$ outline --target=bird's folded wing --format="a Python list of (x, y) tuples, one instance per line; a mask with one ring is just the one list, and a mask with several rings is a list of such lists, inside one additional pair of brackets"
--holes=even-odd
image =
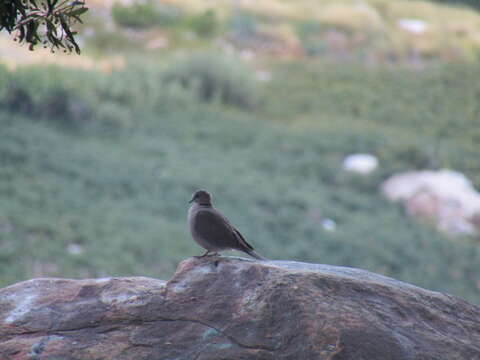
[(243, 237), (229, 222), (224, 216), (214, 209), (207, 209), (203, 210), (199, 210), (195, 216), (194, 227), (194, 231), (199, 236), (209, 241), (214, 246), (221, 248), (229, 248), (243, 250), (252, 249), (252, 247), (245, 241)]
[(242, 245), (248, 249), (253, 250), (254, 250), (252, 246), (248, 243), (240, 232), (235, 228), (234, 227), (234, 231), (238, 239)]

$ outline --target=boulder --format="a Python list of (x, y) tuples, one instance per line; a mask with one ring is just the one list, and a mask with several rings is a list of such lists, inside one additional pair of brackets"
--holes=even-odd
[(413, 171), (396, 174), (385, 181), (381, 186), (381, 190), (391, 201), (401, 201), (409, 215), (433, 221), (440, 230), (451, 236), (474, 236), (479, 234), (480, 227), (476, 224), (480, 211), (480, 194), (476, 191), (471, 183), (463, 174), (448, 170), (439, 171)]
[(427, 31), (429, 26), (428, 23), (422, 20), (418, 19), (414, 19), (402, 18), (397, 21), (398, 27), (402, 30), (414, 35), (422, 35)]
[(35, 279), (16, 284), (0, 290), (0, 360), (36, 359), (41, 360), (91, 360), (95, 359), (136, 360), (183, 359), (187, 360), (254, 359), (409, 360), (433, 360), (480, 359), (480, 308), (453, 296), (425, 290), (399, 281), (359, 269), (283, 261), (267, 261), (261, 262), (229, 257), (190, 258), (182, 262), (171, 280), (165, 281), (141, 277), (78, 280), (58, 279)]
[(351, 154), (344, 158), (342, 165), (343, 169), (347, 171), (353, 172), (364, 175), (367, 175), (374, 171), (378, 166), (378, 158), (370, 154), (366, 154), (359, 153), (355, 154)]

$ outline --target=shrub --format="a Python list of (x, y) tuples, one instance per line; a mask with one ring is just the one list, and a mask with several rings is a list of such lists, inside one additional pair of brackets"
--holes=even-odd
[(115, 29), (111, 30), (103, 29), (97, 29), (94, 36), (89, 37), (86, 39), (89, 46), (91, 46), (99, 50), (104, 53), (110, 52), (116, 54), (117, 54), (121, 51), (128, 50), (143, 48), (144, 44), (138, 41), (124, 32), (118, 31)]
[(199, 15), (192, 17), (190, 21), (190, 26), (194, 32), (203, 37), (212, 37), (216, 32), (218, 30), (219, 24), (216, 14), (214, 10), (208, 10), (203, 13)]
[(135, 0), (132, 4), (126, 5), (116, 2), (112, 8), (112, 16), (115, 22), (119, 25), (127, 27), (142, 29), (148, 28), (156, 25), (163, 26), (171, 25), (180, 15), (178, 9), (169, 6), (158, 4), (153, 0)]
[(321, 36), (321, 27), (319, 21), (305, 21), (307, 22), (302, 22), (297, 25), (297, 32), (302, 46), (306, 54), (310, 56), (316, 56), (325, 53), (327, 49), (324, 41)]
[(229, 28), (232, 35), (237, 38), (244, 39), (249, 39), (257, 35), (257, 20), (254, 15), (247, 12), (238, 12), (233, 15), (229, 23)]
[(258, 104), (259, 98), (259, 90), (258, 85), (250, 70), (244, 65), (220, 54), (216, 53), (197, 53), (184, 60), (177, 63), (173, 63), (166, 71), (164, 77), (164, 81), (168, 83), (172, 82), (176, 82), (180, 84), (185, 88), (191, 89), (200, 100), (206, 102), (211, 102), (218, 98), (221, 103), (234, 106), (245, 109), (252, 109)]
[(2, 83), (2, 87), (0, 103), (1, 107), (11, 112), (24, 114), (36, 118), (47, 118), (55, 121), (59, 121), (70, 126), (88, 118), (92, 110), (92, 104), (90, 100), (82, 94), (80, 87), (82, 79), (82, 75), (72, 71), (55, 67), (29, 67), (21, 68), (6, 76), (6, 81)]
[(125, 69), (117, 70), (108, 76), (101, 77), (92, 90), (95, 92), (97, 100), (101, 103), (113, 103), (128, 109), (142, 112), (147, 111), (161, 112), (165, 109), (178, 109), (179, 106), (183, 108), (189, 104), (199, 103), (198, 101), (189, 91), (178, 84), (169, 84), (162, 81), (163, 69), (159, 67), (157, 62), (143, 61), (137, 58), (131, 59)]
[[(119, 128), (129, 123), (130, 112), (124, 106), (129, 104), (115, 98), (115, 82), (106, 75), (94, 72), (81, 71), (51, 66), (47, 67), (32, 66), (20, 68), (13, 72), (0, 68), (0, 110), (24, 115), (33, 120), (43, 119), (70, 128), (76, 128), (87, 123), (94, 123), (99, 124), (108, 129)], [(102, 86), (108, 93), (102, 97)]]

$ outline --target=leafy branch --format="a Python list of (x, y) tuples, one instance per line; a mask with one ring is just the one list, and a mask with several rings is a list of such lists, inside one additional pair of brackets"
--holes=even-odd
[(36, 45), (41, 44), (45, 47), (50, 47), (52, 52), (56, 50), (62, 50), (65, 52), (72, 52), (73, 50), (80, 55), (80, 48), (75, 39), (76, 32), (71, 30), (71, 26), (76, 23), (82, 23), (80, 16), (88, 11), (83, 0), (0, 0), (0, 30), (4, 29), (10, 33), (14, 33), (14, 40), (20, 43), (29, 43), (29, 50), (33, 50)]

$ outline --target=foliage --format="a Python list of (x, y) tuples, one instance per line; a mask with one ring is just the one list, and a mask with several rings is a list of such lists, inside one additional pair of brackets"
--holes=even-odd
[(52, 67), (41, 68), (31, 67), (29, 68), (22, 68), (12, 73), (3, 68), (0, 70), (3, 74), (5, 81), (1, 83), (3, 97), (0, 100), (0, 107), (12, 112), (17, 112), (22, 114), (39, 118), (61, 119), (65, 122), (77, 122), (91, 111), (91, 107), (88, 103), (87, 99), (74, 88), (79, 85), (74, 82), (82, 80), (81, 76), (67, 76), (68, 71)]
[(171, 64), (164, 76), (164, 81), (168, 83), (175, 82), (181, 84), (184, 88), (191, 89), (201, 101), (210, 102), (218, 100), (224, 104), (231, 105), (245, 109), (253, 109), (258, 103), (260, 95), (257, 82), (253, 75), (251, 70), (241, 63), (225, 56), (219, 53), (196, 53), (187, 58)]
[(480, 9), (480, 2), (477, 0), (429, 0), (432, 1), (441, 3), (445, 3), (457, 5), (467, 5), (475, 8)]
[(49, 46), (52, 51), (59, 50), (66, 52), (74, 51), (80, 55), (80, 49), (75, 39), (76, 32), (71, 30), (71, 26), (76, 23), (81, 23), (80, 16), (85, 13), (88, 9), (83, 1), (57, 0), (28, 0), (24, 1), (14, 0), (2, 0), (0, 3), (0, 30), (4, 29), (10, 33), (15, 32), (15, 40), (21, 43), (25, 42), (29, 44), (29, 49), (33, 50), (35, 46), (41, 43), (45, 47)]
[(53, 66), (47, 67), (32, 66), (20, 68), (13, 72), (8, 71), (5, 67), (0, 67), (0, 78), (4, 81), (0, 81), (0, 110), (27, 116), (35, 120), (46, 120), (66, 128), (73, 130), (93, 122), (111, 129), (125, 126), (128, 122), (130, 110), (124, 107), (121, 102), (112, 102), (109, 97), (101, 97), (102, 88), (105, 84), (105, 74), (81, 71), (72, 72), (68, 69)]
[[(454, 167), (472, 178), (476, 186), (480, 188), (480, 168), (474, 159), (480, 134), (478, 124), (480, 109), (477, 97), (480, 92), (480, 85), (476, 80), (480, 75), (480, 68), (475, 65), (445, 65), (422, 71), (413, 71), (405, 68), (385, 69), (370, 69), (355, 65), (345, 66), (334, 66), (327, 63), (311, 62), (281, 65), (273, 73), (273, 81), (268, 84), (270, 97), (266, 99), (268, 116), (274, 118), (300, 122), (305, 126), (316, 126), (327, 129), (349, 127), (356, 129), (360, 132), (379, 135), (375, 152), (381, 156), (386, 156), (384, 160), (399, 168)], [(384, 146), (397, 147), (393, 154), (384, 150)]]
[(215, 11), (210, 9), (199, 15), (193, 16), (190, 20), (190, 27), (199, 35), (203, 37), (212, 37), (217, 31), (219, 27), (219, 22)]
[(254, 15), (248, 12), (242, 11), (236, 11), (232, 16), (229, 22), (229, 28), (232, 35), (239, 38), (244, 39), (249, 39), (257, 34), (258, 21)]
[(153, 0), (136, 0), (129, 4), (123, 4), (119, 2), (115, 3), (112, 8), (112, 16), (115, 22), (120, 25), (133, 28), (142, 29), (149, 28), (153, 26), (167, 26), (174, 22), (180, 15), (177, 9), (163, 4), (160, 4)]
[[(439, 291), (446, 291), (480, 303), (477, 271), (480, 265), (480, 248), (468, 239), (448, 240), (432, 228), (406, 216), (401, 208), (386, 201), (378, 192), (378, 185), (387, 175), (416, 166), (449, 166), (463, 171), (479, 185), (478, 148), (478, 102), (474, 101), (479, 91), (477, 66), (444, 67), (417, 72), (398, 69), (367, 69), (344, 64), (304, 63), (276, 66), (266, 92), (266, 102), (254, 112), (242, 112), (219, 104), (199, 102), (179, 86), (164, 86), (161, 69), (138, 64), (105, 77), (95, 73), (81, 86), (73, 88), (77, 97), (88, 98), (92, 94), (103, 106), (101, 113), (120, 116), (119, 105), (130, 111), (135, 122), (107, 138), (94, 127), (83, 132), (66, 132), (46, 121), (38, 121), (34, 113), (25, 116), (2, 107), (0, 111), (1, 134), (0, 151), (0, 284), (4, 285), (35, 276), (57, 276), (78, 277), (140, 275), (168, 278), (181, 259), (202, 252), (188, 236), (185, 224), (187, 202), (193, 190), (200, 187), (212, 190), (216, 204), (263, 255), (275, 259), (288, 259), (360, 267)], [(357, 177), (341, 171), (341, 161), (345, 155), (358, 151), (376, 154), (380, 159), (380, 170), (368, 177)], [(337, 225), (336, 231), (330, 232), (322, 228), (321, 217), (333, 219)], [(65, 87), (70, 77), (78, 83), (73, 72), (62, 75)], [(0, 97), (6, 95), (0, 86)]]

